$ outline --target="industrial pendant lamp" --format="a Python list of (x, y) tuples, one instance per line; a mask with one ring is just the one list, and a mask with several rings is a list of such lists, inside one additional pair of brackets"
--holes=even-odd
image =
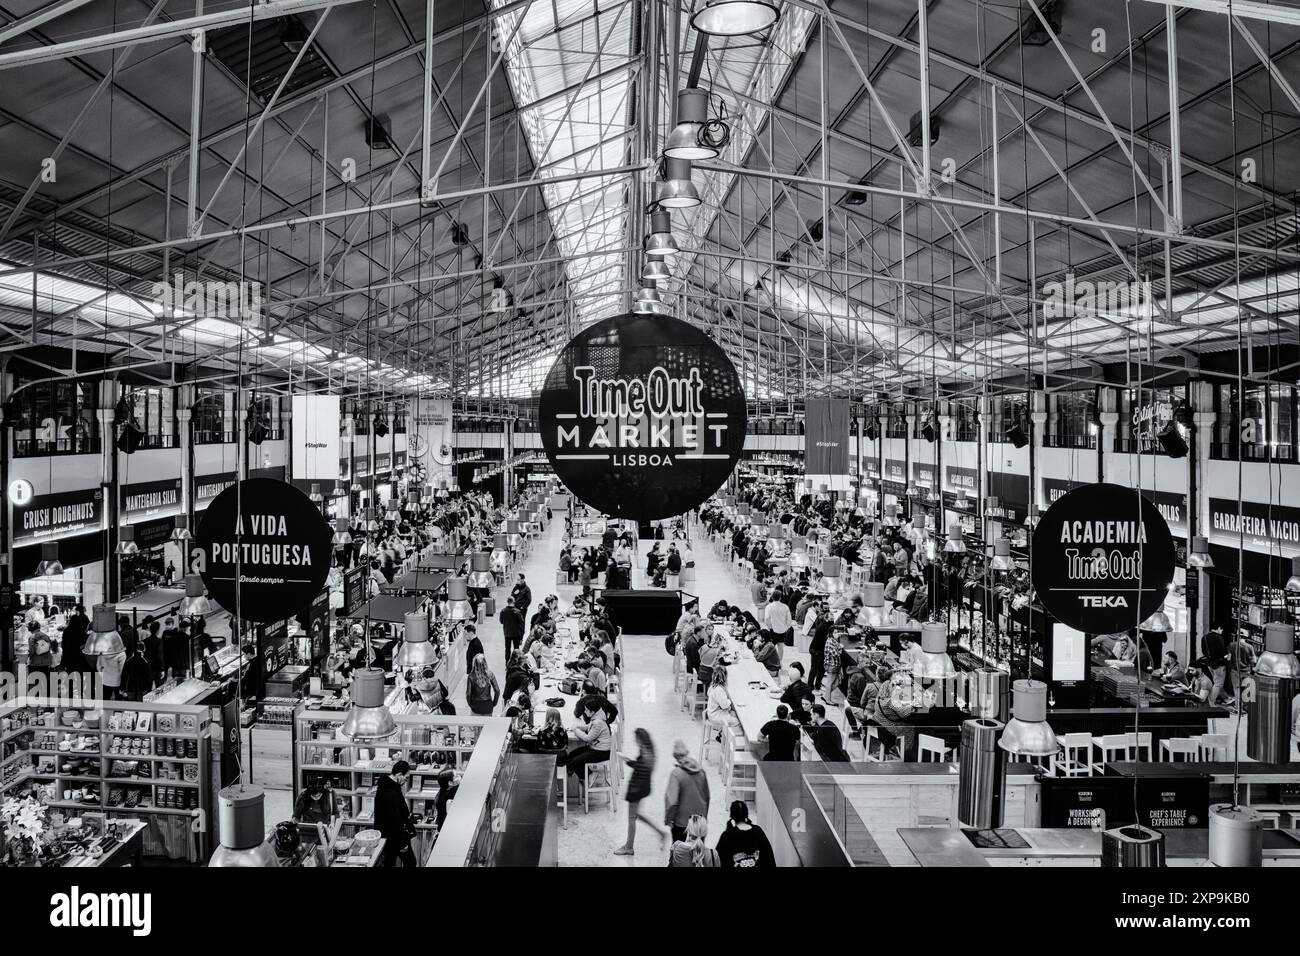
[(471, 555), (470, 574), (467, 581), (467, 586), (482, 589), (489, 589), (495, 585), (495, 577), (492, 571), (493, 552), (479, 551)]
[(700, 135), (708, 118), (708, 92), (692, 86), (679, 91), (677, 101), (677, 124), (669, 136), (664, 151), (665, 156), (675, 159), (695, 160), (716, 158), (718, 150), (702, 141)]
[(260, 786), (239, 784), (224, 788), (218, 793), (219, 823), (219, 845), (207, 865), (212, 868), (279, 867), (278, 856), (266, 838), (264, 808), (264, 791)]
[(324, 505), (324, 497), (320, 489), (320, 483), (310, 483), (309, 499), (318, 506)]
[(384, 670), (373, 667), (357, 669), (354, 675), (352, 687), (352, 704), (340, 729), (340, 735), (351, 741), (366, 743), (390, 738), (397, 733), (397, 725), (385, 702)]
[(691, 17), (691, 26), (702, 33), (714, 36), (741, 36), (761, 32), (771, 27), (779, 19), (779, 9), (772, 4), (755, 0), (706, 0), (706, 4)]
[(201, 575), (197, 573), (190, 573), (185, 575), (184, 580), (185, 596), (182, 600), (179, 607), (179, 613), (184, 616), (204, 616), (211, 612), (212, 605), (207, 595)]
[(1292, 558), (1292, 572), (1285, 584), (1284, 589), (1290, 592), (1300, 592), (1300, 556)]
[(659, 181), (657, 199), (660, 206), (667, 209), (680, 208), (688, 208), (700, 205), (701, 199), (691, 179), (691, 165), (690, 160), (667, 158), (664, 165), (664, 177)]
[(664, 303), (660, 300), (657, 290), (647, 286), (638, 290), (633, 310), (636, 314), (663, 314), (666, 310)]
[(1139, 631), (1143, 631), (1167, 633), (1173, 630), (1172, 625), (1166, 613), (1163, 604), (1153, 614), (1140, 623), (1138, 627)]
[(671, 273), (666, 264), (660, 258), (647, 258), (643, 265), (640, 277), (643, 283), (650, 287), (657, 282), (671, 278)]
[(334, 528), (335, 528), (331, 543), (336, 548), (344, 547), (352, 543), (353, 539), (350, 533), (350, 519), (343, 517), (335, 519)]
[(869, 582), (864, 585), (863, 594), (864, 606), (857, 619), (858, 624), (875, 628), (883, 627), (891, 623), (890, 611), (885, 607), (883, 594), (885, 586), (883, 582)]
[(135, 541), (135, 530), (133, 526), (125, 525), (119, 528), (119, 540), (116, 549), (116, 554), (121, 555), (134, 555), (139, 553), (139, 549)]
[(994, 553), (989, 566), (992, 571), (1011, 571), (1015, 570), (1014, 560), (1011, 556), (1011, 544), (1009, 539), (1004, 536), (994, 540)]
[(385, 520), (394, 523), (400, 521), (401, 517), (400, 511), (401, 505), (401, 500), (394, 498), (387, 499), (387, 509), (385, 515)]
[(189, 520), (187, 515), (179, 515), (174, 518), (174, 526), (170, 537), (172, 541), (179, 542), (188, 541), (191, 536), (189, 530)]
[(1209, 552), (1207, 538), (1200, 536), (1194, 536), (1191, 543), (1191, 547), (1187, 562), (1188, 568), (1210, 569), (1214, 567), (1214, 562)]
[(884, 507), (884, 512), (881, 524), (888, 528), (899, 527), (900, 523), (898, 517), (898, 506), (895, 504), (886, 504)]
[(644, 250), (646, 255), (652, 257), (664, 257), (677, 253), (678, 249), (671, 228), (671, 218), (669, 213), (665, 211), (656, 211), (651, 214), (651, 230), (645, 241)]
[(948, 633), (945, 625), (938, 622), (924, 623), (921, 630), (920, 652), (915, 654), (912, 661), (912, 677), (919, 680), (947, 680), (955, 678), (957, 673), (951, 658), (948, 653)]
[(966, 548), (962, 526), (960, 523), (954, 523), (949, 526), (948, 532), (948, 536), (943, 549), (946, 554), (955, 554), (964, 553)]
[(332, 489), (330, 497), (335, 498), (343, 497), (348, 493), (340, 480), (336, 480), (336, 482)]
[(468, 599), (467, 579), (463, 577), (452, 577), (447, 580), (447, 616), (450, 621), (466, 621), (473, 620), (474, 616), (473, 608)]
[(98, 604), (92, 609), (92, 625), (82, 648), (83, 653), (90, 656), (107, 654), (112, 655), (125, 651), (125, 646), (116, 628), (116, 617), (114, 605)]
[(59, 547), (57, 541), (49, 541), (43, 543), (41, 547), (41, 560), (37, 567), (37, 576), (52, 576), (59, 575), (64, 572), (64, 568), (59, 559)]
[(429, 620), (427, 614), (417, 611), (405, 613), (403, 643), (393, 657), (394, 668), (403, 670), (435, 665), (438, 660), (437, 650), (429, 640)]
[(1047, 697), (1047, 686), (1044, 682), (1022, 679), (1014, 682), (1012, 690), (1012, 714), (998, 743), (1001, 748), (1012, 755), (1030, 757), (1041, 757), (1055, 755), (1060, 749), (1058, 739), (1046, 719)]

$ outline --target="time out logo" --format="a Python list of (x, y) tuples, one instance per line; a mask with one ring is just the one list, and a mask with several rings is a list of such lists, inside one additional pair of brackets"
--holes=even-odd
[(724, 483), (743, 451), (746, 417), (743, 384), (723, 350), (704, 332), (680, 320), (655, 316), (625, 315), (598, 322), (584, 330), (565, 346), (548, 375), (538, 404), (543, 446), (558, 476), (575, 495), (602, 513), (648, 521), (679, 515), (703, 502)]

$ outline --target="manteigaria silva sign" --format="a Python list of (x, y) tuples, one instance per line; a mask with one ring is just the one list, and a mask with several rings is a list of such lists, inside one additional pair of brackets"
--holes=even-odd
[(623, 315), (598, 322), (578, 333), (561, 352), (546, 379), (538, 405), (544, 450), (557, 475), (577, 497), (603, 513), (643, 521), (680, 515), (704, 501), (725, 482), (743, 451), (746, 423), (745, 397), (741, 380), (722, 348), (701, 330), (682, 321), (659, 316)]

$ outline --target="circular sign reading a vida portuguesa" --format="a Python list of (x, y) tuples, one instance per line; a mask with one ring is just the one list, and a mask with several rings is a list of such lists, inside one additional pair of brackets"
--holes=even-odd
[[(308, 607), (324, 586), (332, 559), (331, 530), (319, 508), (300, 490), (287, 482), (266, 478), (253, 478), (230, 485), (218, 495), (206, 509), (191, 547), (191, 566), (200, 573), (212, 599), (224, 609), (246, 621), (262, 623), (286, 619)], [(236, 580), (240, 580), (237, 611), (236, 607)]]
[(1111, 634), (1131, 630), (1162, 606), (1175, 569), (1175, 546), (1167, 522), (1155, 505), (1136, 489), (1101, 482), (1074, 488), (1053, 503), (1041, 518), (1032, 537), (1033, 584), (1040, 602), (1050, 613), (1067, 626), (1090, 634)]
[(544, 449), (559, 479), (581, 500), (604, 514), (641, 521), (679, 516), (704, 501), (725, 482), (742, 453), (746, 426), (746, 404), (742, 382), (722, 348), (700, 329), (680, 320), (659, 316), (628, 314), (600, 321), (582, 331), (565, 346), (549, 372), (540, 396), (539, 415)]

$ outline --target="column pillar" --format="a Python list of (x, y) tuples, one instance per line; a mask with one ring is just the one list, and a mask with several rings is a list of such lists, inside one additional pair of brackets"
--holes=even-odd
[(106, 603), (115, 603), (120, 596), (116, 570), (117, 566), (115, 551), (117, 543), (118, 497), (116, 484), (117, 462), (117, 451), (114, 439), (114, 429), (117, 383), (115, 379), (104, 379), (99, 384), (96, 416), (100, 431), (101, 457), (101, 469), (100, 484), (103, 497), (103, 508), (108, 532), (105, 536), (105, 552), (103, 556), (104, 586), (104, 599)]

